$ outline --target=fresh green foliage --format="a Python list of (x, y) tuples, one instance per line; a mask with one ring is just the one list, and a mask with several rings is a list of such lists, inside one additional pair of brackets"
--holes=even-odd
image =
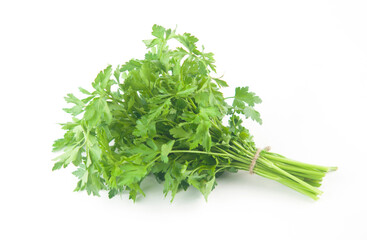
[[(206, 199), (217, 183), (217, 178), (225, 172), (235, 172), (248, 169), (257, 149), (248, 130), (244, 127), (242, 117), (262, 123), (259, 112), (255, 110), (256, 104), (261, 103), (261, 99), (247, 87), (236, 87), (232, 105), (228, 104), (220, 89), (229, 86), (224, 80), (211, 76), (216, 70), (213, 54), (197, 48), (198, 39), (189, 33), (179, 34), (174, 30), (155, 25), (152, 32), (153, 39), (143, 41), (148, 50), (144, 59), (133, 59), (113, 69), (111, 65), (99, 73), (93, 83), (91, 91), (80, 88), (85, 97), (80, 99), (69, 93), (64, 99), (72, 106), (63, 110), (73, 116), (72, 121), (61, 125), (66, 132), (63, 138), (56, 140), (53, 146), (53, 151), (64, 151), (56, 160), (53, 170), (64, 168), (72, 163), (77, 169), (72, 173), (79, 179), (75, 191), (87, 190), (88, 194), (98, 195), (101, 190), (109, 190), (109, 198), (128, 190), (131, 199), (135, 201), (138, 195), (144, 195), (141, 183), (148, 175), (152, 175), (160, 182), (164, 182), (164, 195), (170, 193), (172, 198), (181, 190), (186, 190), (190, 185), (198, 189)], [(315, 199), (322, 192), (317, 189), (325, 172), (335, 169), (296, 162), (275, 153), (262, 152), (254, 169), (255, 173), (282, 183)], [(171, 50), (168, 44), (171, 39), (179, 42), (181, 46)], [(228, 126), (224, 125), (223, 120), (225, 116), (229, 116)]]

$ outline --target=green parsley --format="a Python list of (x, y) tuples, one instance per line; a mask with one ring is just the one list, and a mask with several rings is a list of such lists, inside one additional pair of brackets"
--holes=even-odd
[[(129, 192), (130, 199), (136, 200), (138, 195), (145, 195), (140, 183), (149, 175), (153, 175), (159, 183), (164, 183), (164, 195), (170, 194), (173, 200), (178, 191), (187, 189), (190, 185), (198, 189), (206, 199), (217, 183), (216, 179), (226, 172), (248, 171), (257, 151), (253, 138), (243, 123), (243, 118), (251, 119), (261, 124), (262, 120), (255, 106), (261, 102), (260, 98), (247, 87), (236, 87), (232, 104), (228, 104), (220, 89), (228, 86), (224, 80), (210, 76), (215, 70), (213, 54), (199, 49), (196, 45), (198, 39), (189, 33), (178, 34), (173, 30), (154, 25), (152, 33), (153, 39), (143, 41), (148, 50), (143, 60), (133, 59), (114, 69), (110, 66), (100, 72), (92, 84), (92, 91), (79, 88), (86, 98), (80, 99), (69, 93), (64, 99), (74, 106), (63, 110), (73, 116), (72, 121), (61, 125), (66, 132), (63, 138), (56, 140), (52, 150), (64, 152), (56, 159), (53, 170), (67, 167), (71, 163), (78, 168), (72, 173), (79, 179), (75, 191), (86, 190), (88, 194), (99, 195), (100, 190), (107, 190), (110, 198), (125, 191)], [(318, 189), (326, 172), (336, 170), (336, 167), (326, 167), (296, 162), (276, 153), (261, 151), (253, 169), (254, 173), (267, 178), (275, 180), (316, 200), (322, 192)], [(182, 45), (172, 50), (167, 43), (173, 39)], [(229, 116), (228, 126), (223, 123), (223, 118)]]

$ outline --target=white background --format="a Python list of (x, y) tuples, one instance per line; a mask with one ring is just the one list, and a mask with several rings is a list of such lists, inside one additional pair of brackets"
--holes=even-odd
[[(269, 239), (367, 239), (367, 174), (366, 142), (367, 64), (367, 1), (229, 1), (154, 1), (0, 1), (0, 60), (1, 158), (0, 239)], [(57, 123), (68, 121), (70, 117), (60, 109), (66, 107), (63, 97), (69, 92), (76, 93), (79, 86), (90, 89), (90, 85), (99, 71), (109, 64), (115, 66), (133, 58), (142, 58), (146, 49), (141, 40), (150, 38), (151, 26), (156, 23), (171, 28), (178, 26), (178, 33), (189, 32), (198, 37), (207, 50), (215, 53), (218, 71), (231, 86), (224, 91), (227, 96), (233, 93), (236, 86), (248, 86), (264, 100), (258, 108), (264, 121), (262, 126), (246, 121), (259, 147), (271, 144), (272, 150), (301, 161), (324, 165), (339, 166), (339, 171), (327, 175), (321, 188), (324, 192), (319, 201), (314, 201), (273, 181), (246, 173), (228, 174), (219, 180), (219, 184), (209, 197), (208, 202), (194, 189), (179, 193), (172, 204), (162, 194), (162, 186), (152, 181), (145, 181), (143, 186), (148, 196), (133, 203), (126, 195), (109, 200), (104, 193), (100, 198), (73, 192), (76, 181), (69, 168), (51, 173), (53, 155), (51, 148), (52, 142), (63, 134)]]

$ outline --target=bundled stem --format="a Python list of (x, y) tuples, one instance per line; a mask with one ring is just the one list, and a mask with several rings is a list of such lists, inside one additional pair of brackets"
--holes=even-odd
[[(322, 179), (325, 175), (328, 172), (337, 170), (337, 167), (330, 167), (308, 164), (292, 160), (278, 154), (270, 152), (262, 151), (253, 170), (255, 174), (277, 181), (291, 188), (316, 200), (323, 192), (316, 187), (321, 186)], [(243, 145), (236, 141), (231, 141), (231, 150), (226, 151), (221, 149), (221, 152), (226, 155), (220, 155), (231, 158), (231, 162), (228, 166), (243, 170), (248, 171), (251, 163), (256, 153), (256, 149), (251, 149)]]
[[(304, 163), (296, 161), (290, 159), (275, 153), (262, 151), (253, 170), (254, 173), (260, 176), (277, 181), (291, 188), (316, 200), (323, 192), (316, 187), (320, 187), (323, 178), (327, 172), (338, 170), (337, 167), (328, 167)], [(215, 156), (222, 159), (222, 163), (217, 165), (218, 171), (233, 167), (241, 170), (248, 171), (251, 163), (256, 153), (256, 150), (244, 144), (242, 144), (236, 141), (232, 141), (230, 145), (231, 149), (225, 150), (219, 147), (216, 147), (217, 152), (209, 152), (186, 150), (175, 150), (171, 153), (181, 153), (204, 154)], [(230, 163), (226, 160), (230, 158)]]

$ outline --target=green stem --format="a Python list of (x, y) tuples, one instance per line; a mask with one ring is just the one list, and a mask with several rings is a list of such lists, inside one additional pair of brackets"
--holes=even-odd
[(199, 151), (185, 150), (174, 150), (170, 152), (173, 153), (191, 153), (206, 154), (210, 155), (219, 156), (227, 157), (229, 155), (225, 154), (210, 152)]
[(263, 162), (270, 167), (273, 168), (280, 173), (281, 173), (291, 179), (314, 192), (318, 194), (322, 194), (322, 191), (312, 186), (296, 177), (283, 170), (275, 165), (275, 164), (264, 158), (260, 157), (258, 160), (259, 162), (259, 160)]
[[(330, 171), (331, 168), (317, 165), (309, 164), (296, 161), (288, 159), (288, 158), (278, 156), (271, 153), (266, 152), (265, 154), (264, 152), (264, 157), (266, 157), (268, 159), (275, 160), (281, 162), (286, 163), (297, 166), (302, 167), (320, 170), (326, 172)], [(333, 170), (336, 167), (332, 167)]]
[(325, 173), (318, 171), (311, 170), (307, 170), (303, 168), (298, 167), (290, 165), (287, 165), (283, 163), (273, 163), (277, 166), (284, 170), (288, 170), (296, 172), (308, 174), (314, 176), (324, 177), (325, 175)]

